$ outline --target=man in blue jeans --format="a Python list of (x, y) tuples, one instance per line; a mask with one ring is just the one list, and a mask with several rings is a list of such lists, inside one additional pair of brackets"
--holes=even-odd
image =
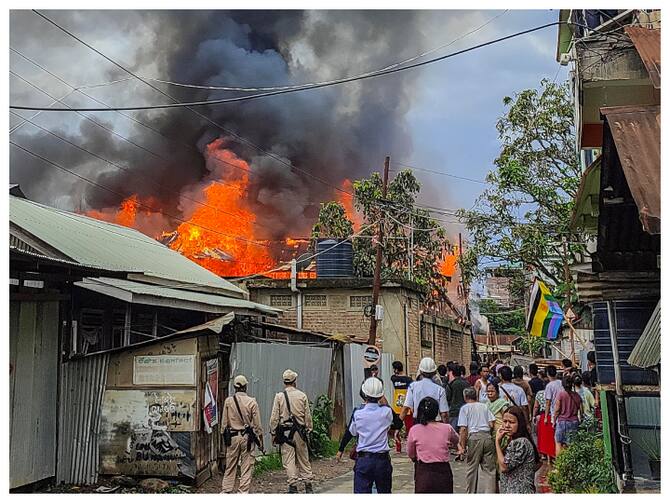
[(371, 493), (373, 482), (376, 487), (378, 493), (390, 493), (392, 485), (392, 467), (389, 454), (388, 437), (388, 431), (393, 422), (392, 409), (387, 405), (380, 405), (379, 401), (383, 396), (383, 384), (378, 378), (372, 377), (365, 380), (361, 389), (362, 393), (365, 397), (365, 405), (354, 412), (349, 428), (351, 435), (358, 436), (358, 442), (356, 447), (357, 457), (354, 469), (354, 493)]

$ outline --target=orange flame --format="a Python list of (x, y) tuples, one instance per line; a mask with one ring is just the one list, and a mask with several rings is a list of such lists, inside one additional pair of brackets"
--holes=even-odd
[(454, 277), (457, 267), (457, 263), (460, 253), (458, 246), (454, 245), (450, 251), (446, 252), (440, 265), (440, 273), (445, 276)]
[(354, 191), (352, 182), (348, 179), (345, 178), (340, 188), (348, 193), (338, 191), (337, 198), (338, 202), (344, 207), (347, 218), (352, 221), (354, 230), (357, 232), (360, 228), (362, 224), (362, 216), (356, 210), (354, 204), (354, 198), (353, 193)]
[(243, 206), (247, 193), (249, 165), (230, 151), (220, 148), (222, 141), (216, 140), (207, 146), (206, 156), (215, 156), (226, 163), (237, 166), (238, 170), (229, 174), (229, 178), (222, 183), (212, 182), (203, 191), (205, 205), (199, 205), (188, 221), (181, 224), (176, 230), (177, 236), (170, 240), (169, 246), (206, 268), (221, 276), (240, 276), (254, 274), (272, 268), (274, 262), (266, 243), (255, 240), (254, 227), (256, 216)]
[[(106, 208), (86, 212), (87, 216), (137, 229), (149, 235), (159, 235), (157, 239), (200, 265), (221, 276), (244, 276), (262, 273), (276, 267), (278, 256), (273, 258), (268, 241), (259, 241), (255, 234), (256, 216), (246, 205), (249, 181), (249, 164), (224, 147), (224, 140), (218, 138), (206, 146), (205, 156), (207, 160), (219, 159), (225, 168), (212, 170), (212, 178), (217, 178), (205, 185), (200, 194), (190, 195), (201, 203), (182, 210), (186, 220), (175, 229), (166, 229), (170, 218), (159, 210), (149, 211), (142, 207), (159, 208), (157, 201), (151, 197), (140, 199), (136, 193), (124, 200), (118, 208)], [(348, 193), (340, 193), (338, 199), (357, 232), (361, 228), (362, 217), (354, 208), (353, 183), (346, 178), (340, 187)], [(272, 245), (284, 246), (290, 256), (306, 248), (310, 240), (287, 237), (284, 241)], [(265, 275), (269, 277), (289, 279), (291, 269), (283, 267)], [(303, 270), (298, 272), (298, 279), (309, 279), (317, 277), (315, 270)]]
[(118, 224), (128, 227), (135, 227), (139, 202), (137, 194), (133, 194), (123, 201), (117, 210), (90, 210), (84, 213), (85, 215), (96, 219)]

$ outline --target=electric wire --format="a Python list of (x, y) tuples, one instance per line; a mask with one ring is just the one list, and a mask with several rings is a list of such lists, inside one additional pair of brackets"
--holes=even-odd
[[(301, 258), (301, 263), (312, 259), (337, 247), (341, 245), (345, 242), (351, 241), (353, 238), (357, 238), (365, 230), (378, 224), (378, 222), (374, 222), (363, 226), (356, 232), (338, 242), (334, 245), (319, 252), (317, 252), (307, 257)], [(286, 263), (286, 262), (269, 270), (243, 277), (234, 278), (229, 281), (242, 281), (265, 275), (283, 269), (286, 265), (290, 265), (290, 262)]]
[[(162, 95), (167, 97), (180, 106), (184, 106), (185, 108), (219, 129), (225, 132), (240, 142), (249, 146), (263, 153), (291, 169), (310, 177), (338, 191), (351, 195), (353, 195), (340, 187), (334, 186), (327, 181), (307, 171), (297, 167), (292, 164), (287, 162), (275, 154), (264, 149), (258, 145), (236, 133), (224, 127), (224, 126), (196, 110), (192, 106), (182, 103), (176, 98), (138, 76), (133, 72), (109, 57), (77, 36), (35, 9), (34, 13), (66, 34), (79, 42), (114, 65), (140, 81)], [(123, 110), (119, 108), (118, 110), (110, 109), (101, 109), (105, 111), (112, 111)], [(72, 108), (62, 110), (72, 111)]]
[(413, 69), (447, 59), (485, 47), (554, 26), (567, 23), (561, 21), (551, 22), (479, 44), (435, 58), (405, 66), (384, 71), (365, 76), (344, 78), (330, 84), (321, 84), (295, 89), (280, 90), (228, 98), (187, 102), (179, 102), (137, 75), (123, 67), (98, 51), (76, 36), (37, 11), (33, 11), (37, 14), (72, 37), (83, 43), (106, 59), (151, 87), (172, 99), (176, 103), (156, 105), (148, 105), (107, 108), (85, 108), (69, 109), (11, 105), (10, 108), (22, 110), (67, 111), (84, 111), (89, 112), (145, 110), (180, 108), (184, 107), (189, 108), (204, 106), (208, 106), (247, 101), (263, 98), (308, 90), (318, 89), (346, 83), (384, 76)]
[[(183, 83), (145, 76), (142, 76), (143, 79), (172, 86), (202, 90), (250, 92), (283, 90), (292, 89), (299, 89), (316, 85), (336, 83), (340, 79), (334, 79), (326, 81), (319, 81), (292, 85), (267, 87), (257, 86), (238, 87), (232, 86), (217, 86), (198, 84)], [(401, 66), (421, 58), (450, 46), (462, 39), (482, 29), (508, 12), (509, 8), (500, 13), (476, 28), (454, 39), (449, 42), (401, 61), (384, 66), (384, 67), (348, 77), (349, 78), (359, 78), (363, 76), (370, 75)], [(130, 80), (133, 78), (128, 77), (90, 87), (99, 87)]]
[(465, 177), (444, 172), (423, 168), (412, 166), (404, 163), (391, 161), (391, 164), (406, 168), (413, 170), (421, 171), (435, 174), (454, 178), (466, 181), (487, 185), (488, 184), (486, 181)]
[[(81, 112), (76, 111), (77, 115), (103, 129), (109, 133), (153, 156), (159, 159), (161, 159), (169, 163), (169, 160), (160, 155), (120, 134), (89, 116)], [(41, 92), (52, 99), (57, 99), (52, 95), (27, 79), (10, 69), (9, 73), (40, 92)], [(66, 106), (70, 105), (64, 104)]]
[[(68, 95), (76, 91), (94, 101), (106, 106), (108, 104), (80, 90), (91, 86), (85, 86), (75, 87), (34, 60), (17, 50), (10, 47), (10, 50), (65, 85), (73, 89)], [(144, 127), (170, 142), (175, 142), (201, 157), (203, 153), (191, 145), (180, 140), (173, 138), (167, 136), (155, 128), (143, 122), (136, 119), (130, 115), (122, 112), (115, 112)], [(247, 170), (235, 164), (221, 159), (216, 156), (210, 156), (206, 161), (212, 161), (220, 165), (222, 164), (256, 176), (263, 176), (255, 171), (250, 168)], [(30, 83), (28, 84), (48, 96), (50, 95), (42, 88), (34, 84)], [(303, 202), (312, 205), (320, 204), (320, 202), (308, 200)], [(129, 139), (119, 134), (121, 138), (132, 145), (135, 145)], [(215, 184), (226, 185), (216, 180), (210, 181)], [(24, 122), (18, 125), (16, 129), (26, 123), (25, 119)], [(40, 112), (39, 112), (29, 119), (34, 119)], [(55, 101), (62, 101), (67, 95), (62, 98)], [(268, 227), (261, 224), (257, 222), (257, 225)], [(163, 157), (160, 157), (167, 162), (169, 161)], [(14, 114), (22, 118), (22, 116), (12, 112)], [(36, 127), (41, 127), (33, 123)], [(159, 154), (153, 154), (159, 157)]]
[[(16, 147), (34, 157), (69, 174), (101, 189), (114, 194), (120, 197), (124, 197), (124, 195), (77, 173), (34, 152), (26, 148), (11, 140), (10, 144)], [(169, 214), (161, 210), (157, 210), (139, 201), (136, 206), (142, 207), (150, 211), (162, 214), (179, 222), (184, 223), (224, 236), (249, 243), (258, 246), (269, 247), (268, 244), (259, 242), (238, 236), (236, 236), (190, 222), (174, 215)]]
[[(9, 135), (13, 134), (13, 133), (19, 129), (29, 121), (19, 114), (13, 113), (17, 116), (23, 119), (20, 123), (12, 127), (9, 131)], [(50, 107), (58, 103), (62, 103), (63, 100), (72, 94), (77, 90), (73, 88), (73, 89), (64, 95), (60, 98), (55, 98), (49, 106)], [(32, 115), (29, 119), (31, 120), (37, 118), (43, 111), (39, 111)]]

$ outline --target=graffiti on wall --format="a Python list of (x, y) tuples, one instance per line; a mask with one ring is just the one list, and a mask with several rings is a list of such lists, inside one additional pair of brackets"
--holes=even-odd
[(177, 475), (194, 476), (194, 462), (191, 452), (191, 431), (195, 431), (197, 423), (194, 414), (196, 403), (195, 390), (180, 391), (152, 390), (107, 390), (104, 397), (101, 430), (100, 452), (101, 473), (119, 473), (135, 475)]

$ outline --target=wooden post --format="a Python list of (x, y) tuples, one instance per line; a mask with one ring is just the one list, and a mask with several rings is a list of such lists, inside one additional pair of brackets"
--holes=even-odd
[[(376, 308), (379, 298), (379, 294), (381, 287), (382, 248), (383, 234), (383, 220), (380, 218), (378, 225), (376, 249), (376, 258), (373, 283), (372, 310), (368, 344), (375, 345), (376, 339), (377, 324), (376, 315)], [(382, 197), (385, 201), (387, 195), (387, 191), (390, 157), (386, 155), (384, 166), (382, 193)]]
[[(571, 310), (571, 280), (568, 261), (568, 257), (567, 240), (564, 235), (563, 240), (563, 251), (564, 255), (563, 257), (564, 279), (567, 287), (566, 292), (566, 307), (565, 311), (566, 313)], [(574, 366), (576, 362), (575, 358), (574, 329), (571, 323), (569, 324), (570, 330), (570, 334), (571, 354), (570, 358)]]

